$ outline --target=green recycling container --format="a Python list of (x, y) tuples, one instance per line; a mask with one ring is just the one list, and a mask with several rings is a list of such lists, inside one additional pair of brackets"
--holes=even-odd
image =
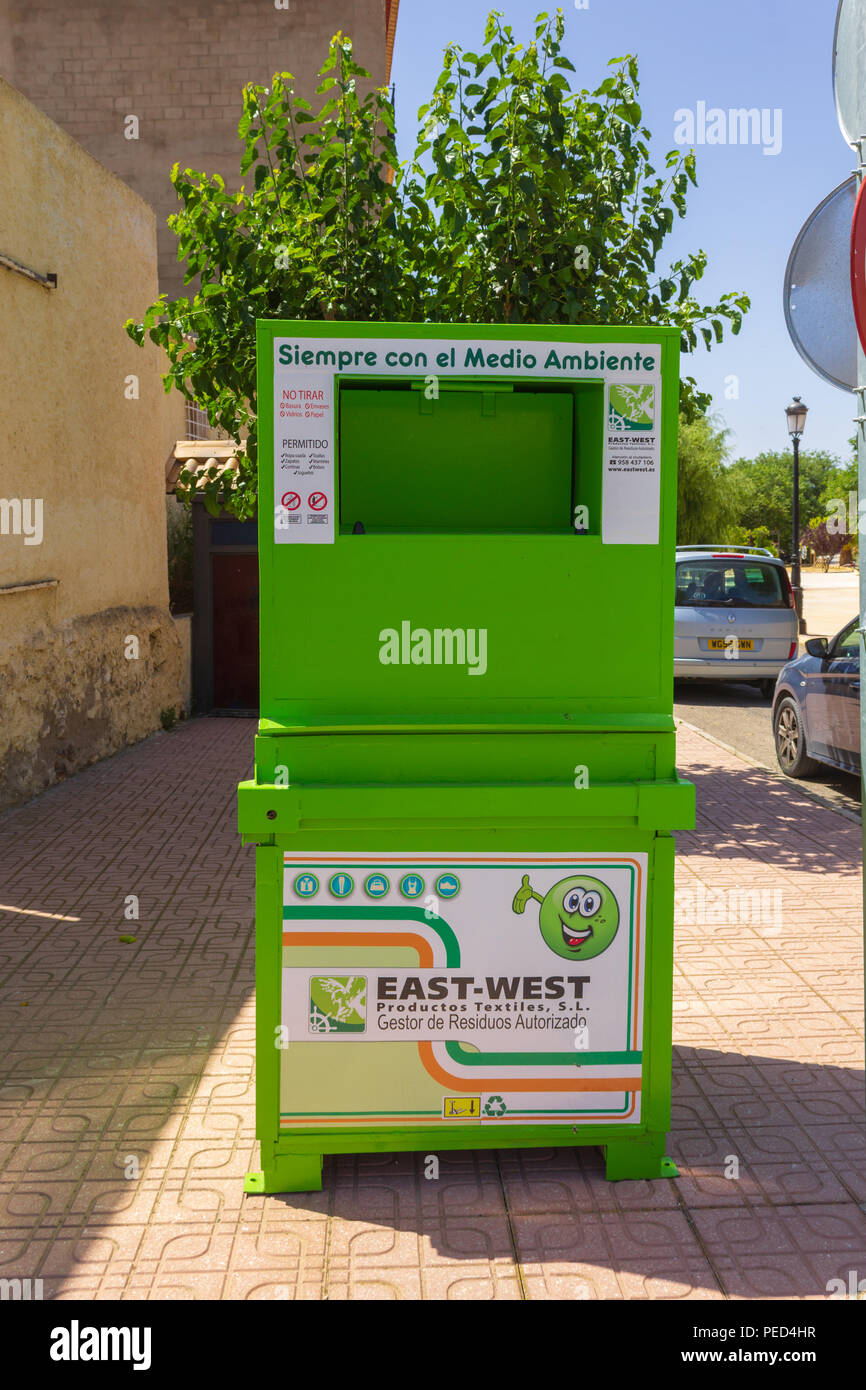
[(255, 779), (239, 786), (239, 829), (256, 851), (257, 1126), (262, 1167), (245, 1178), (250, 1193), (320, 1188), (325, 1153), (567, 1145), (601, 1146), (609, 1179), (668, 1176), (665, 1145), (670, 1119), (674, 830), (693, 825), (694, 788), (677, 776), (672, 700), (678, 333), (668, 328), (382, 324), (264, 321), (258, 323), (261, 717), (255, 747)]

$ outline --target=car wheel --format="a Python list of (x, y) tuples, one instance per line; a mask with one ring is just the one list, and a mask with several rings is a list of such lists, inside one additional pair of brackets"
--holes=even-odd
[(814, 775), (819, 769), (819, 764), (808, 755), (804, 728), (797, 704), (793, 699), (787, 697), (781, 700), (774, 713), (773, 722), (774, 739), (777, 758), (781, 770), (788, 776), (794, 778), (804, 778)]

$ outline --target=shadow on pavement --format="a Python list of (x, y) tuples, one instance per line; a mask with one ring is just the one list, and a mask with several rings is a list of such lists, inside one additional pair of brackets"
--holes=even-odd
[[(775, 775), (779, 774), (772, 729), (772, 697), (763, 695), (758, 688), (744, 683), (724, 682), (674, 681), (675, 716), (765, 767)], [(826, 801), (835, 800), (855, 811), (861, 803), (861, 783), (859, 777), (823, 765), (814, 777), (806, 779), (787, 779), (786, 786), (812, 788), (817, 796), (827, 792)]]
[[(606, 1182), (599, 1150), (578, 1148), (326, 1157), (322, 1194), (269, 1197), (286, 1215), (328, 1214), (335, 1260), (348, 1262), (356, 1289), (384, 1280), (405, 1261), (419, 1260), (427, 1268), (464, 1266), (467, 1285), (499, 1267), (519, 1267), (524, 1295), (563, 1298), (824, 1298), (829, 1279), (848, 1281), (850, 1269), (866, 1270), (866, 1219), (859, 1204), (866, 1198), (866, 1143), (863, 1132), (863, 1074), (860, 1070), (793, 1062), (778, 1058), (676, 1047), (673, 1122), (668, 1151), (681, 1169), (677, 1180)], [(435, 1177), (428, 1177), (433, 1156), (439, 1161)]]
[(859, 825), (836, 814), (828, 802), (818, 803), (794, 782), (742, 764), (733, 769), (691, 760), (680, 763), (680, 775), (695, 784), (698, 810), (698, 829), (676, 832), (678, 854), (701, 854), (721, 861), (749, 859), (780, 869), (799, 869), (846, 878), (859, 878), (861, 859), (861, 833)]

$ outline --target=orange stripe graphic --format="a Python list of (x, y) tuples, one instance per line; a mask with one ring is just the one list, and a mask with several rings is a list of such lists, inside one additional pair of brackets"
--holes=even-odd
[(532, 1092), (581, 1092), (635, 1091), (641, 1088), (641, 1078), (617, 1078), (561, 1080), (524, 1079), (474, 1077), (468, 1078), (455, 1076), (445, 1070), (436, 1060), (432, 1043), (428, 1041), (419, 1041), (418, 1045), (423, 1064), (430, 1075), (447, 1087), (466, 1092), (491, 1091), (502, 1090)]
[[(445, 1070), (436, 1059), (431, 1041), (418, 1041), (421, 1062), (428, 1074), (448, 1089), (475, 1093), (483, 1090), (494, 1091), (503, 1089), (533, 1093), (550, 1092), (606, 1092), (611, 1091), (636, 1092), (642, 1088), (640, 1077), (562, 1080), (493, 1078), (456, 1076)], [(418, 950), (419, 962), (422, 966), (434, 966), (432, 945), (415, 933), (328, 932), (324, 933), (303, 933), (283, 932), (283, 944), (287, 946), (330, 945), (348, 946), (357, 945), (377, 946), (383, 944), (411, 946)], [(357, 1123), (350, 1119), (337, 1123)]]
[(414, 947), (418, 952), (420, 965), (432, 967), (434, 963), (432, 945), (426, 939), (415, 933), (407, 932), (394, 933), (344, 932), (312, 933), (297, 933), (283, 932), (283, 944), (287, 946), (329, 945), (350, 946), (378, 946), (384, 944), (389, 945)]

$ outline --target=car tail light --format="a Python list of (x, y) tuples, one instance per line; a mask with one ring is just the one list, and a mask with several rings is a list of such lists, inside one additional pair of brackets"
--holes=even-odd
[[(782, 572), (787, 586), (788, 607), (795, 608), (795, 602), (794, 593), (789, 575), (787, 569), (782, 568)], [(793, 648), (791, 653), (793, 656)]]
[(798, 647), (798, 641), (793, 641), (790, 646), (788, 661), (789, 660), (793, 659), (797, 651)]

